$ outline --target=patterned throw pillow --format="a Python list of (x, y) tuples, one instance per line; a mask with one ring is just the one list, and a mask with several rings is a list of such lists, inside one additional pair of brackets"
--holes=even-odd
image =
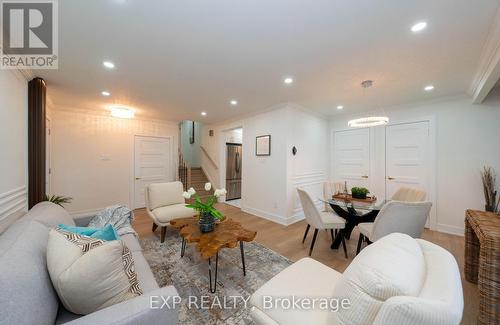
[(142, 294), (138, 281), (131, 252), (121, 240), (105, 241), (76, 234), (57, 228), (50, 231), (47, 249), (47, 266), (54, 287), (61, 301), (66, 309), (74, 313), (84, 315), (132, 298)]

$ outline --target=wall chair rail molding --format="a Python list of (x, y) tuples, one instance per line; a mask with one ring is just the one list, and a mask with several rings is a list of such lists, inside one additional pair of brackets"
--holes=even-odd
[(0, 234), (9, 224), (9, 223), (14, 221), (16, 217), (21, 216), (27, 209), (27, 195), (26, 186), (20, 187), (0, 194)]
[(323, 204), (320, 200), (323, 196), (323, 185), (327, 180), (327, 176), (326, 172), (322, 171), (311, 171), (311, 172), (295, 174), (292, 178), (292, 182), (294, 190), (293, 193), (293, 206), (292, 215), (288, 218), (287, 223), (292, 224), (301, 220), (304, 219), (303, 209), (301, 204), (297, 193), (296, 188), (300, 188), (306, 190), (311, 196), (315, 205), (320, 209)]

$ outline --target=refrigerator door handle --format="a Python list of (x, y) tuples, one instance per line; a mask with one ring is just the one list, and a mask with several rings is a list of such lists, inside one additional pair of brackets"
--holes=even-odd
[(236, 152), (235, 163), (235, 169), (236, 173), (240, 173), (240, 161), (239, 152)]

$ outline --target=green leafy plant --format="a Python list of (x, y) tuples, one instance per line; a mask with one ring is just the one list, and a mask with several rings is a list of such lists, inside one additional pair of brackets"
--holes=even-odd
[(370, 193), (368, 189), (363, 187), (353, 187), (351, 190), (352, 195), (355, 196), (362, 197), (366, 197), (367, 194)]
[[(206, 202), (203, 202), (200, 197), (192, 187), (188, 191), (183, 193), (184, 198), (189, 199), (194, 198), (194, 203), (188, 204), (185, 206), (199, 212), (200, 215), (205, 214), (209, 214), (217, 219), (221, 220), (221, 221), (225, 219), (221, 212), (214, 208), (214, 205), (219, 197), (226, 194), (228, 192), (224, 189), (216, 189), (213, 195), (209, 196)], [(206, 182), (205, 187), (206, 192), (211, 190), (211, 184)]]
[(71, 197), (62, 196), (52, 195), (53, 196), (46, 195), (44, 199), (44, 201), (48, 201), (63, 207), (64, 204), (68, 204), (71, 203), (72, 199)]

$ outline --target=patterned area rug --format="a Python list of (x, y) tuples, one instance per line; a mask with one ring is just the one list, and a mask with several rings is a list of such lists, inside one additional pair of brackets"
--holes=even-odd
[[(244, 243), (246, 268), (246, 276), (243, 276), (241, 257), (239, 247), (232, 249), (223, 249), (219, 253), (217, 293), (213, 294), (209, 292), (208, 271), (208, 262), (201, 259), (194, 244), (187, 244), (186, 251), (184, 257), (180, 258), (181, 238), (175, 230), (169, 229), (165, 241), (162, 245), (157, 235), (142, 237), (140, 241), (144, 255), (149, 264), (160, 287), (168, 285), (174, 285), (182, 299), (182, 303), (179, 312), (179, 324), (252, 324), (249, 312), (241, 298), (229, 298), (238, 296), (248, 299), (258, 288), (292, 263), (290, 260), (267, 248), (255, 242)], [(212, 308), (208, 309), (201, 309), (193, 308), (194, 304), (189, 305), (188, 296), (198, 297), (198, 305), (201, 306), (201, 296), (206, 296)], [(226, 308), (213, 303), (219, 301), (223, 303), (226, 297)]]

